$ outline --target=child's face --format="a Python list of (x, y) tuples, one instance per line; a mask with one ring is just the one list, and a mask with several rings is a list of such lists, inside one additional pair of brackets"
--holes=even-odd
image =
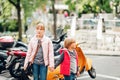
[(69, 46), (73, 49), (77, 48), (76, 47), (76, 43), (73, 43)]

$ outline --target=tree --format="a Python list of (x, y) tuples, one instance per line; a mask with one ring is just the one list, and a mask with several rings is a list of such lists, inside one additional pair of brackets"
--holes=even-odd
[(6, 0), (1, 0), (0, 3), (1, 10), (0, 13), (1, 13), (0, 16), (0, 22), (4, 32), (9, 28), (9, 26), (10, 22), (8, 22), (12, 20), (10, 20), (11, 14), (12, 5), (10, 5), (10, 3)]
[[(30, 1), (24, 0), (8, 0), (16, 9), (17, 10), (17, 14), (18, 20), (17, 21), (17, 25), (19, 29), (19, 39), (22, 40), (22, 27), (21, 14), (20, 15), (22, 9), (24, 13), (24, 18), (25, 20), (23, 21), (26, 21), (26, 18), (30, 16), (31, 16), (32, 12), (36, 10), (38, 8), (44, 9), (44, 8), (46, 5), (48, 1), (49, 0), (28, 0)], [(54, 35), (56, 40), (56, 15), (54, 6), (55, 1), (56, 0), (51, 0), (52, 2), (52, 4), (53, 6), (52, 6), (54, 14), (53, 17), (54, 15)], [(25, 23), (26, 25), (26, 22)]]
[(111, 13), (112, 11), (112, 10), (110, 6), (110, 0), (98, 0), (98, 2), (97, 3), (100, 9), (100, 13), (101, 12)]
[[(28, 17), (31, 17), (32, 15), (32, 11), (33, 13), (36, 9), (37, 8), (44, 9), (44, 8), (48, 1), (46, 0), (28, 0), (30, 1), (25, 0), (21, 0), (22, 7), (24, 11), (24, 16), (25, 26), (27, 26), (27, 22), (26, 22)], [(27, 4), (27, 5), (26, 6), (26, 4)]]
[(21, 13), (20, 15), (21, 11), (20, 0), (12, 1), (14, 0), (9, 0), (10, 3), (13, 4), (17, 11), (18, 22), (17, 23), (19, 30), (19, 40), (22, 40), (22, 30), (21, 17)]
[(57, 39), (56, 30), (56, 22), (57, 20), (56, 15), (56, 11), (54, 6), (55, 2), (55, 0), (52, 0), (52, 7), (54, 20), (54, 26), (53, 24), (54, 29), (53, 27), (54, 32), (53, 30), (54, 34), (54, 39)]
[(19, 28), (19, 40), (22, 40), (22, 27), (21, 16), (20, 12), (21, 14), (21, 11), (22, 7), (25, 13), (25, 20), (27, 16), (31, 15), (32, 11), (39, 7), (40, 6), (42, 6), (39, 4), (44, 3), (48, 0), (28, 0), (30, 1), (24, 0), (7, 0), (12, 4), (14, 4), (12, 5), (16, 8), (17, 12), (18, 22), (17, 24)]
[[(65, 4), (69, 5), (69, 9), (72, 11), (75, 11), (75, 8), (77, 8), (80, 14), (81, 13), (98, 13), (102, 12), (111, 13), (112, 11), (112, 9), (110, 7), (110, 0), (75, 0), (74, 2), (71, 0), (64, 0)], [(118, 1), (120, 0), (116, 0)]]

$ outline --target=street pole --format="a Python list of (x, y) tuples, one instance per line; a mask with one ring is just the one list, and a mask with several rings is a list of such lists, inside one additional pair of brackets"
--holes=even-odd
[(97, 39), (102, 39), (102, 24), (103, 26), (102, 20), (102, 16), (101, 14), (98, 20), (97, 31)]
[(56, 24), (57, 20), (55, 7), (54, 4), (55, 6), (55, 0), (52, 0), (52, 7), (53, 11), (54, 23), (53, 27), (54, 39), (56, 40), (57, 39), (56, 30)]
[(77, 12), (77, 0), (75, 0), (76, 3), (75, 12), (72, 17), (71, 28), (71, 37), (75, 37), (76, 24), (77, 14), (78, 10)]
[(71, 37), (74, 37), (75, 35), (76, 23), (76, 15), (74, 15), (73, 17), (72, 15), (72, 19), (71, 28)]

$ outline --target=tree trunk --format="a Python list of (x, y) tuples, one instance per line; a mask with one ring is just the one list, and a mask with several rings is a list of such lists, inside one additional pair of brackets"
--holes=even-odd
[(19, 38), (17, 39), (22, 40), (22, 26), (21, 23), (22, 25), (21, 18), (21, 14), (19, 13), (21, 13), (20, 0), (17, 0), (16, 4), (13, 0), (9, 0), (10, 3), (14, 5), (17, 11), (18, 22), (17, 26), (18, 24), (19, 32)]
[(18, 2), (17, 6), (18, 4), (17, 9), (17, 13), (18, 21), (19, 33), (19, 40), (22, 40), (22, 31), (21, 18), (21, 13), (20, 15), (21, 9), (20, 4), (20, 0), (16, 0), (18, 1)]
[(17, 10), (18, 21), (19, 33), (19, 40), (22, 40), (22, 31), (21, 20), (20, 9)]
[(53, 13), (54, 23), (53, 27), (54, 39), (57, 39), (56, 30), (56, 20), (57, 22), (56, 11), (54, 5), (55, 4), (55, 0), (52, 0), (52, 5)]

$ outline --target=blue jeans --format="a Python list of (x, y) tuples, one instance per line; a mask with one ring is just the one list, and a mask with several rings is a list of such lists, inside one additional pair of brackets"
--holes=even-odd
[(47, 74), (47, 68), (48, 70), (47, 66), (46, 66), (43, 64), (38, 65), (38, 64), (33, 63), (33, 74), (34, 80), (46, 80)]
[(64, 80), (75, 80), (76, 75), (72, 73), (68, 76), (69, 75), (64, 75)]

